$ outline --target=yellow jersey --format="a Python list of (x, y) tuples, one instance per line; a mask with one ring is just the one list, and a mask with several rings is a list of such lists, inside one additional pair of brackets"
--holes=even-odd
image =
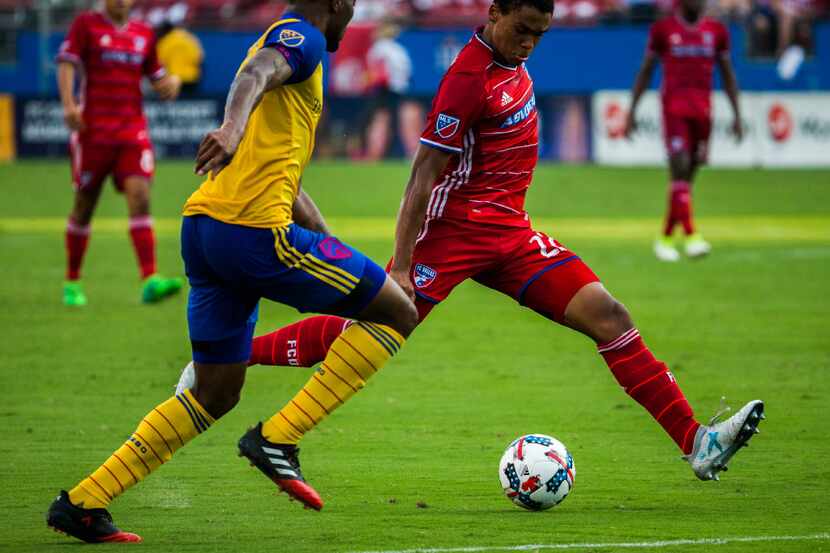
[(178, 76), (184, 84), (197, 83), (201, 77), (201, 67), (204, 56), (203, 50), (197, 37), (185, 29), (179, 28), (174, 28), (157, 41), (157, 53), (159, 60), (169, 73)]
[(293, 205), (298, 193), (302, 172), (312, 157), (316, 129), (323, 109), (323, 74), (322, 57), (326, 47), (325, 37), (319, 30), (298, 15), (287, 13), (269, 28), (250, 49), (239, 70), (263, 47), (274, 47), (282, 53), (293, 70), (292, 76), (282, 85), (264, 94), (261, 101), (251, 114), (244, 135), (232, 160), (215, 178), (209, 177), (186, 202), (182, 213), (186, 216), (203, 214), (227, 223), (259, 228), (285, 227), (292, 222)]

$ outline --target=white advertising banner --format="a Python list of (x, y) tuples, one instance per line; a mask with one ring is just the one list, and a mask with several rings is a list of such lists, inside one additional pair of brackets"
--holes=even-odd
[[(742, 93), (741, 100), (744, 128), (744, 140), (738, 144), (731, 134), (732, 112), (726, 94), (717, 91), (713, 96), (713, 124), (709, 150), (709, 164), (716, 166), (830, 166), (830, 94), (758, 93)], [(666, 163), (659, 92), (651, 91), (644, 94), (637, 112), (638, 132), (629, 140), (622, 136), (630, 102), (628, 91), (600, 91), (594, 95), (592, 108), (594, 159), (597, 163), (613, 165), (656, 165)]]

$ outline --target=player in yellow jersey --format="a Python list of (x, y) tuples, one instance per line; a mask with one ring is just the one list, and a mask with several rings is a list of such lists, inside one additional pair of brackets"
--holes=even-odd
[(112, 500), (172, 457), (173, 453), (212, 425), (238, 403), (250, 353), (259, 300), (263, 297), (309, 312), (337, 314), (358, 320), (339, 336), (319, 370), (281, 411), (244, 434), (239, 442), (240, 453), (281, 488), (309, 508), (322, 509), (321, 497), (303, 479), (297, 455), (299, 439), (352, 395), (399, 350), (417, 322), (417, 312), (406, 294), (375, 263), (329, 234), (322, 217), (309, 196), (300, 189), (301, 173), (311, 158), (315, 131), (323, 106), (322, 56), (336, 49), (354, 12), (354, 0), (298, 0), (250, 49), (229, 92), (223, 125), (206, 136), (197, 155), (196, 172), (208, 178), (185, 204), (182, 231), (182, 254), (191, 286), (188, 319), (196, 377), (195, 385), (175, 395), (148, 412), (130, 438), (100, 467), (68, 492), (62, 491), (49, 508), (47, 523), (54, 528), (88, 542), (141, 541), (137, 535), (116, 528), (106, 508)]

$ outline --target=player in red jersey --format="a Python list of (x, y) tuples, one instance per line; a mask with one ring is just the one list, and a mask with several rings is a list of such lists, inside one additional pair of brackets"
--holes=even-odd
[[(715, 479), (732, 456), (752, 436), (763, 413), (763, 402), (751, 401), (733, 417), (721, 423), (700, 426), (670, 370), (647, 349), (625, 307), (612, 297), (589, 267), (572, 251), (532, 226), (523, 204), (538, 158), (538, 122), (533, 83), (524, 64), (552, 22), (553, 0), (495, 0), (489, 11), (489, 23), (477, 31), (445, 75), (433, 104), (399, 212), (394, 257), (388, 268), (390, 274), (415, 301), (421, 321), (462, 282), (469, 279), (503, 293), (550, 320), (583, 333), (595, 341), (610, 370), (627, 393), (647, 409), (685, 454), (696, 475), (703, 480)], [(318, 315), (255, 339), (250, 363), (312, 366), (323, 360), (331, 343), (348, 322), (338, 317)], [(190, 364), (181, 375), (179, 390), (195, 385)]]
[(710, 252), (711, 247), (695, 230), (692, 214), (691, 186), (697, 170), (707, 159), (712, 122), (711, 103), (713, 69), (716, 64), (720, 69), (725, 89), (734, 113), (732, 131), (739, 142), (743, 136), (737, 82), (729, 55), (729, 34), (725, 26), (714, 19), (703, 17), (704, 0), (681, 0), (679, 12), (655, 23), (650, 30), (648, 45), (643, 62), (633, 86), (631, 103), (626, 126), (626, 137), (637, 131), (636, 110), (642, 94), (648, 86), (658, 60), (663, 63), (662, 104), (665, 145), (668, 153), (671, 182), (668, 210), (662, 235), (654, 244), (655, 255), (662, 261), (678, 261), (680, 257), (672, 238), (675, 225), (681, 224), (685, 234), (685, 253), (691, 258), (704, 256)]
[[(146, 303), (155, 302), (177, 292), (182, 287), (181, 279), (165, 279), (156, 273), (155, 241), (150, 213), (150, 185), (154, 172), (154, 155), (142, 106), (141, 80), (146, 75), (161, 98), (172, 101), (178, 94), (181, 84), (177, 77), (168, 75), (158, 62), (154, 34), (148, 25), (128, 18), (134, 0), (105, 0), (103, 11), (81, 13), (74, 21), (58, 55), (58, 85), (66, 124), (71, 131), (70, 148), (75, 196), (66, 231), (67, 269), (63, 298), (67, 306), (84, 306), (87, 301), (80, 284), (80, 269), (89, 240), (91, 219), (107, 176), (112, 175), (116, 188), (125, 195), (129, 213), (129, 231), (136, 253), (143, 281), (142, 300)], [(76, 73), (81, 75), (80, 102), (76, 100), (74, 89)]]

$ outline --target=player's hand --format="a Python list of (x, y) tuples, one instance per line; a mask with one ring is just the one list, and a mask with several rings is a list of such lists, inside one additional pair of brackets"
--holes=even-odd
[(72, 131), (76, 131), (83, 132), (86, 127), (82, 116), (82, 112), (79, 106), (75, 105), (64, 107), (64, 120), (67, 127)]
[(738, 143), (742, 142), (744, 135), (744, 130), (742, 122), (739, 117), (734, 119), (731, 128), (731, 132), (735, 138)]
[(153, 87), (161, 99), (166, 101), (173, 100), (179, 95), (182, 83), (180, 78), (175, 75), (167, 75), (153, 84)]
[(225, 125), (207, 134), (201, 143), (198, 150), (195, 169), (196, 175), (205, 175), (212, 172), (213, 177), (219, 173), (231, 160), (236, 150), (241, 139), (241, 134), (234, 132)]
[(637, 123), (635, 115), (633, 111), (628, 111), (625, 124), (624, 133), (625, 138), (630, 140), (635, 132), (637, 131)]
[(389, 271), (389, 275), (401, 288), (408, 297), (414, 302), (415, 298), (414, 288), (409, 276), (409, 270), (404, 270), (393, 268)]

